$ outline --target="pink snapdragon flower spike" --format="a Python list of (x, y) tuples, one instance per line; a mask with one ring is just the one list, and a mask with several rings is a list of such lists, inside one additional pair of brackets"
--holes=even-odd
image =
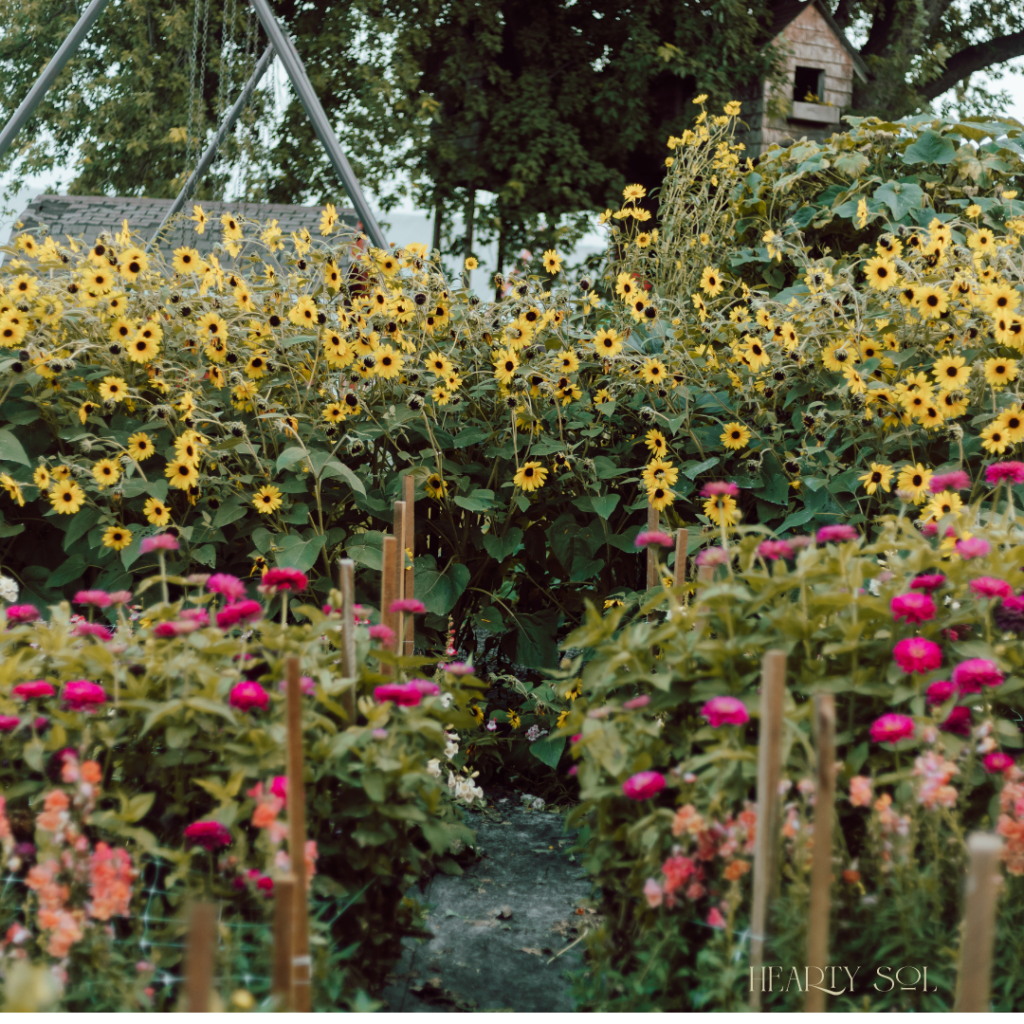
[(439, 664), (438, 668), (450, 674), (457, 676), (461, 676), (472, 675), (475, 671), (473, 664), (461, 662), (452, 662), (445, 664)]
[[(305, 676), (300, 676), (300, 688), (303, 695), (308, 696), (315, 695), (316, 689), (316, 683), (311, 677)], [(278, 686), (278, 691), (287, 693), (287, 680), (281, 680)]]
[(898, 665), (907, 673), (927, 673), (939, 667), (942, 662), (942, 654), (941, 649), (935, 642), (919, 637), (910, 637), (900, 641), (894, 647), (893, 656)]
[(397, 684), (393, 683), (374, 687), (374, 699), (379, 703), (390, 701), (400, 706), (409, 707), (420, 705), (423, 695), (422, 691), (417, 687), (410, 684)]
[(979, 597), (991, 599), (996, 598), (1005, 598), (1013, 596), (1013, 589), (1006, 581), (991, 577), (980, 577), (970, 582), (970, 589), (973, 594)]
[(20, 725), (21, 721), (18, 716), (6, 715), (0, 715), (0, 733), (7, 733), (15, 731)]
[(6, 616), (8, 624), (21, 624), (35, 621), (40, 618), (40, 614), (38, 610), (34, 605), (28, 604), (23, 604), (19, 605), (11, 605), (6, 610)]
[(651, 699), (649, 695), (644, 694), (624, 702), (622, 706), (624, 710), (635, 710), (645, 707), (649, 704)]
[(370, 626), (369, 630), (369, 634), (372, 639), (380, 640), (383, 646), (388, 648), (393, 647), (396, 636), (395, 631), (385, 624), (381, 623)]
[(960, 469), (946, 473), (933, 475), (929, 482), (928, 488), (934, 495), (946, 490), (954, 491), (970, 489), (972, 485), (969, 475)]
[(213, 851), (229, 846), (233, 840), (229, 831), (222, 823), (211, 821), (200, 821), (187, 826), (184, 834), (190, 844), (199, 845), (209, 851)]
[(106, 702), (107, 696), (103, 688), (97, 684), (87, 680), (73, 680), (66, 683), (60, 697), (70, 710), (79, 711), (89, 711), (94, 710), (100, 705)]
[(231, 689), (228, 700), (229, 705), (241, 711), (246, 712), (254, 710), (264, 711), (269, 707), (269, 693), (257, 682), (248, 680), (237, 684)]
[(217, 625), (224, 630), (240, 624), (247, 624), (259, 620), (263, 614), (263, 609), (260, 602), (250, 599), (228, 605), (216, 614)]
[(734, 697), (726, 696), (719, 696), (710, 699), (701, 710), (701, 715), (706, 718), (712, 727), (717, 728), (723, 725), (741, 725), (749, 721), (749, 714), (743, 702)]
[(706, 498), (723, 496), (738, 497), (740, 493), (740, 488), (735, 482), (717, 481), (704, 484), (700, 492), (700, 496)]
[(1012, 484), (1024, 484), (1024, 462), (1016, 461), (1006, 461), (998, 463), (991, 464), (985, 468), (985, 478), (987, 483), (995, 485), (1003, 481), (1007, 481)]
[(108, 608), (112, 603), (109, 593), (103, 590), (95, 589), (97, 590), (82, 590), (77, 592), (74, 597), (74, 603), (89, 606), (100, 608)]
[(957, 541), (955, 546), (957, 552), (963, 559), (968, 560), (987, 556), (991, 550), (991, 544), (982, 538), (975, 537)]
[(144, 538), (141, 543), (140, 548), (141, 554), (147, 554), (154, 551), (170, 551), (179, 550), (180, 545), (177, 537), (172, 534), (164, 533)]
[(995, 663), (986, 659), (977, 658), (962, 662), (955, 667), (952, 674), (952, 681), (961, 694), (980, 693), (983, 687), (998, 687), (1004, 682), (1004, 675)]
[(855, 528), (846, 524), (835, 524), (822, 527), (817, 531), (816, 538), (817, 543), (842, 543), (857, 540), (860, 535)]
[(410, 614), (425, 614), (427, 609), (422, 602), (414, 598), (406, 598), (393, 601), (390, 607), (390, 613), (395, 614), (403, 613)]
[(730, 556), (727, 550), (717, 546), (704, 549), (697, 554), (695, 561), (698, 566), (710, 566), (714, 567), (728, 564), (730, 560)]
[(278, 592), (290, 592), (300, 593), (306, 590), (308, 586), (308, 577), (300, 571), (293, 568), (283, 567), (270, 569), (263, 574), (261, 582), (262, 586), (275, 588)]
[(986, 772), (991, 774), (1000, 773), (1004, 773), (1008, 769), (1013, 767), (1014, 763), (1013, 757), (1003, 751), (992, 751), (983, 758), (983, 765)]
[(72, 635), (78, 637), (91, 637), (106, 642), (113, 638), (113, 633), (111, 629), (99, 623), (90, 623), (84, 620), (80, 620), (74, 624)]
[(674, 546), (672, 538), (667, 534), (660, 531), (641, 531), (635, 538), (635, 546), (639, 548), (645, 548), (654, 545), (670, 548)]
[(246, 584), (233, 575), (222, 573), (217, 573), (210, 576), (206, 582), (205, 586), (208, 591), (222, 596), (229, 602), (236, 602), (242, 600), (246, 594)]
[(912, 579), (909, 586), (913, 590), (919, 590), (927, 593), (931, 593), (940, 588), (946, 583), (946, 577), (940, 573), (930, 573), (926, 574), (920, 574)]
[(895, 743), (903, 739), (914, 735), (915, 727), (913, 719), (901, 714), (890, 713), (882, 716), (873, 723), (870, 729), (871, 740), (878, 743)]
[(661, 773), (654, 771), (645, 771), (633, 775), (622, 784), (622, 789), (625, 796), (632, 800), (644, 800), (654, 796), (665, 788), (666, 784), (665, 778)]
[(17, 684), (12, 689), (12, 695), (22, 700), (39, 699), (46, 697), (53, 696), (56, 692), (55, 687), (49, 683), (43, 680), (36, 680)]
[(936, 614), (936, 606), (929, 593), (913, 592), (892, 597), (890, 605), (894, 620), (898, 622), (902, 621), (912, 624), (916, 624), (932, 620)]
[(944, 703), (952, 697), (956, 689), (952, 681), (946, 680), (939, 680), (930, 684), (926, 691), (926, 697), (929, 705), (941, 704)]
[(768, 540), (763, 542), (758, 546), (757, 551), (759, 556), (768, 560), (775, 561), (782, 559), (790, 559), (795, 556), (795, 552), (791, 544), (784, 540)]

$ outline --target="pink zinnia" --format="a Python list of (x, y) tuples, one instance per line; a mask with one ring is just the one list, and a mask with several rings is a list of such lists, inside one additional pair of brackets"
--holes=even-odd
[(424, 696), (435, 696), (440, 695), (441, 691), (437, 683), (426, 679), (414, 678), (407, 685), (414, 687)]
[(1017, 461), (1006, 461), (989, 465), (985, 471), (985, 480), (990, 484), (996, 484), (1005, 480), (1015, 484), (1024, 484), (1024, 463)]
[(674, 546), (670, 536), (660, 531), (642, 531), (636, 535), (635, 542), (635, 547), (647, 547), (653, 545), (659, 545), (663, 547), (670, 548)]
[(642, 708), (646, 706), (650, 703), (650, 696), (645, 694), (639, 696), (627, 701), (622, 705), (624, 710), (633, 710)]
[(710, 547), (699, 552), (696, 557), (696, 564), (699, 566), (716, 566), (728, 564), (730, 557), (728, 551), (721, 547)]
[(4, 715), (0, 715), (0, 732), (11, 732), (18, 728), (21, 723), (19, 716)]
[(97, 589), (95, 590), (86, 590), (78, 591), (74, 597), (74, 603), (102, 608), (108, 608), (112, 603), (110, 596), (106, 591)]
[(258, 601), (252, 600), (244, 600), (227, 606), (216, 614), (217, 625), (223, 629), (230, 628), (240, 623), (249, 623), (257, 620), (262, 617), (263, 611), (262, 605)]
[(209, 626), (210, 621), (208, 611), (204, 608), (187, 608), (180, 611), (180, 618), (187, 621), (195, 623), (200, 627), (204, 627)]
[(438, 664), (440, 669), (453, 675), (460, 676), (470, 675), (474, 673), (474, 666), (468, 663), (458, 662), (443, 664)]
[(88, 680), (74, 680), (66, 683), (61, 695), (62, 699), (68, 708), (76, 711), (91, 710), (106, 701), (107, 695), (102, 687)]
[(961, 694), (980, 693), (983, 686), (996, 687), (1002, 684), (1004, 680), (1004, 676), (1000, 669), (990, 660), (978, 658), (962, 662), (955, 667), (952, 674), (952, 681)]
[(269, 569), (263, 574), (261, 584), (266, 587), (274, 587), (279, 591), (291, 591), (299, 593), (305, 590), (308, 585), (308, 579), (306, 575), (295, 568), (279, 568)]
[(425, 614), (426, 610), (425, 605), (419, 600), (411, 598), (395, 600), (390, 607), (390, 612), (393, 614), (405, 613), (412, 614)]
[(23, 604), (21, 605), (12, 605), (6, 609), (6, 617), (9, 624), (19, 624), (31, 622), (39, 619), (40, 615), (36, 607), (30, 604)]
[(709, 700), (701, 710), (701, 715), (708, 719), (710, 725), (715, 728), (725, 725), (741, 725), (749, 721), (749, 714), (743, 702), (734, 697), (726, 696), (718, 696)]
[(718, 907), (713, 907), (709, 913), (707, 918), (706, 923), (713, 928), (725, 928), (727, 924), (726, 920), (721, 913)]
[(716, 482), (709, 482), (704, 485), (701, 490), (700, 495), (705, 498), (723, 496), (739, 497), (740, 489), (737, 484), (733, 482), (718, 481)]
[(288, 783), (287, 776), (283, 776), (279, 775), (274, 777), (271, 784), (270, 789), (271, 794), (281, 800), (287, 800), (287, 793)]
[(913, 624), (929, 621), (935, 617), (936, 608), (933, 600), (929, 593), (910, 592), (912, 593), (894, 596), (891, 601), (891, 611), (896, 622), (903, 621)]
[(929, 489), (934, 495), (946, 490), (959, 490), (968, 489), (972, 486), (970, 478), (967, 473), (961, 470), (958, 470), (943, 474), (934, 474), (929, 481)]
[(633, 800), (643, 800), (654, 796), (666, 787), (666, 780), (661, 773), (653, 771), (645, 771), (633, 775), (622, 784), (622, 789), (625, 796)]
[(925, 673), (940, 667), (942, 660), (941, 648), (935, 642), (919, 637), (911, 637), (900, 641), (894, 647), (893, 656), (898, 665), (907, 673)]
[[(316, 683), (311, 677), (305, 676), (300, 676), (300, 688), (303, 695), (310, 696), (315, 694), (316, 688)], [(280, 692), (287, 692), (287, 680), (282, 680), (279, 684), (278, 688)]]
[(954, 684), (948, 680), (939, 680), (930, 684), (926, 691), (927, 701), (929, 705), (940, 704), (948, 700), (953, 694), (955, 690)]
[(254, 709), (266, 710), (269, 705), (269, 695), (259, 683), (254, 681), (242, 681), (231, 689), (228, 700), (229, 705), (246, 713)]
[(185, 836), (191, 843), (202, 846), (210, 851), (225, 847), (231, 844), (232, 840), (230, 832), (223, 824), (213, 821), (201, 821), (189, 825), (185, 830)]
[(224, 597), (230, 602), (239, 601), (245, 597), (246, 589), (245, 583), (233, 575), (222, 573), (217, 573), (210, 576), (205, 585), (209, 592), (218, 594)]
[(35, 699), (51, 696), (56, 693), (55, 687), (43, 680), (36, 680), (15, 685), (12, 689), (12, 695), (24, 700)]
[(951, 711), (946, 720), (939, 726), (940, 730), (963, 736), (970, 736), (971, 730), (971, 711), (965, 706), (955, 706)]
[(823, 527), (817, 531), (816, 537), (817, 543), (831, 543), (835, 542), (839, 543), (851, 541), (858, 539), (859, 535), (857, 530), (853, 527), (845, 524), (837, 524)]
[(983, 760), (983, 764), (985, 771), (991, 774), (1004, 772), (1013, 766), (1014, 762), (1012, 756), (1002, 751), (991, 751)]
[(186, 621), (164, 621), (157, 624), (153, 627), (153, 633), (154, 637), (162, 639), (173, 639), (179, 636), (188, 634), (200, 628), (198, 623)]
[(977, 596), (987, 598), (1005, 598), (1013, 595), (1012, 587), (1005, 581), (990, 577), (980, 577), (970, 582), (970, 590)]
[(141, 543), (139, 551), (143, 554), (147, 554), (153, 551), (160, 550), (172, 551), (179, 549), (179, 543), (177, 537), (172, 534), (164, 533), (144, 538)]
[(975, 537), (956, 541), (956, 551), (963, 559), (968, 560), (987, 556), (991, 550), (991, 545), (984, 539)]
[(395, 631), (385, 624), (381, 623), (370, 626), (369, 631), (370, 638), (380, 640), (385, 647), (392, 647), (395, 640)]
[(921, 534), (927, 538), (932, 538), (936, 536), (938, 532), (938, 526), (936, 522), (930, 520), (922, 525), (920, 528)]
[(913, 735), (915, 728), (913, 720), (905, 715), (890, 713), (882, 716), (873, 723), (870, 730), (871, 740), (878, 743), (888, 742), (893, 743)]
[(98, 623), (90, 623), (83, 620), (75, 623), (72, 633), (75, 637), (90, 636), (105, 642), (111, 640), (113, 635), (112, 631), (107, 627)]
[(111, 591), (109, 595), (112, 605), (125, 605), (131, 602), (133, 595), (131, 591), (127, 590)]
[(415, 706), (420, 703), (423, 695), (419, 688), (408, 684), (385, 684), (374, 688), (374, 699), (380, 703), (391, 701), (400, 706)]
[(915, 577), (910, 583), (911, 590), (920, 590), (930, 593), (942, 587), (946, 581), (946, 577), (940, 573), (932, 573), (928, 574), (921, 574)]
[(771, 560), (788, 559), (794, 557), (795, 553), (791, 544), (783, 540), (768, 540), (761, 543), (757, 549), (757, 553), (763, 558)]

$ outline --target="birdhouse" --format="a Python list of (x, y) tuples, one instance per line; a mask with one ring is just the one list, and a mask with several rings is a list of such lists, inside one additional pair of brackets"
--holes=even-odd
[(744, 101), (741, 116), (749, 128), (737, 136), (746, 146), (746, 156), (757, 157), (774, 144), (787, 146), (803, 138), (819, 141), (842, 129), (841, 114), (850, 104), (855, 76), (866, 82), (869, 72), (856, 49), (836, 23), (823, 0), (792, 0), (777, 7), (772, 27), (774, 45), (784, 53), (783, 82), (763, 81), (755, 94)]

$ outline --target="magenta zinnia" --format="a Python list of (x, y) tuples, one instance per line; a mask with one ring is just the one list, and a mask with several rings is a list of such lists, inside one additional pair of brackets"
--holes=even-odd
[(929, 621), (935, 617), (936, 609), (933, 599), (928, 593), (911, 592), (911, 593), (894, 596), (891, 601), (891, 611), (896, 622), (903, 621), (913, 624)]
[(926, 673), (939, 667), (942, 662), (942, 654), (941, 649), (935, 642), (919, 637), (911, 637), (900, 641), (895, 646), (893, 652), (894, 659), (904, 672), (911, 673)]
[(872, 741), (880, 743), (889, 742), (893, 743), (913, 735), (915, 728), (913, 719), (901, 714), (890, 713), (882, 716), (873, 723), (870, 730), (870, 734)]
[(962, 662), (955, 667), (952, 674), (952, 681), (961, 694), (974, 693), (980, 693), (983, 686), (994, 687), (1001, 685), (1004, 679), (1004, 675), (995, 663), (986, 659), (977, 658)]
[(645, 771), (633, 775), (622, 784), (622, 788), (624, 795), (633, 800), (643, 800), (654, 796), (665, 788), (666, 780), (661, 773), (653, 771)]
[(707, 719), (712, 727), (717, 728), (723, 725), (741, 725), (749, 721), (749, 715), (743, 702), (734, 697), (726, 696), (719, 696), (711, 699), (701, 708), (701, 715)]

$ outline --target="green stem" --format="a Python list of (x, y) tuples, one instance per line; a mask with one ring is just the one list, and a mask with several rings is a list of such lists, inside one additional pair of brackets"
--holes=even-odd
[(169, 604), (169, 591), (168, 587), (164, 552), (163, 549), (158, 549), (158, 560), (160, 567), (162, 596), (164, 604)]

